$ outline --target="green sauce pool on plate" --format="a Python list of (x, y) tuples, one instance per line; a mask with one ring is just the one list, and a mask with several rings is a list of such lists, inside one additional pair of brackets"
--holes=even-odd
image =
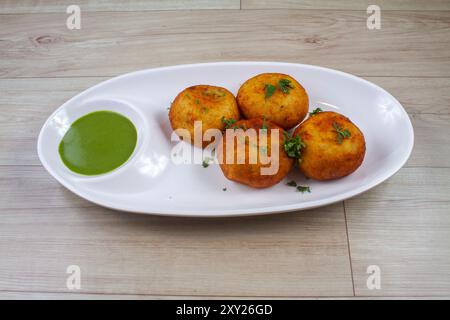
[(66, 133), (59, 145), (59, 154), (64, 164), (72, 171), (84, 175), (97, 175), (109, 172), (119, 167), (129, 159), (135, 149), (137, 141), (137, 132), (135, 127), (129, 119), (118, 113), (110, 111), (97, 111), (85, 115), (75, 121)]

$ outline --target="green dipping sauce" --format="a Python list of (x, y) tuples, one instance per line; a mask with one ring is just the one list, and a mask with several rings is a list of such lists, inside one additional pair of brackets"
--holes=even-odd
[(97, 111), (85, 115), (74, 122), (64, 136), (59, 145), (59, 154), (64, 164), (72, 171), (84, 175), (97, 175), (109, 172), (119, 167), (126, 162), (134, 151), (137, 141), (137, 132), (135, 127), (129, 119), (115, 112), (109, 111)]

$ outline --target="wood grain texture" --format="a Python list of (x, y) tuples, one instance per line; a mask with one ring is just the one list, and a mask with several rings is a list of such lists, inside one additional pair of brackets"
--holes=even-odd
[(381, 10), (434, 10), (450, 10), (450, 2), (446, 0), (433, 0), (429, 1), (419, 0), (379, 0), (375, 1), (369, 0), (341, 0), (337, 1), (333, 0), (263, 0), (242, 0), (242, 9), (325, 9), (348, 10), (361, 10), (365, 11), (369, 5), (374, 4), (380, 6)]
[(450, 122), (450, 115), (421, 114), (417, 115), (414, 114), (410, 116), (413, 125), (415, 140), (412, 154), (405, 167), (443, 167), (450, 168), (450, 148), (446, 147), (450, 145), (450, 126), (448, 125)]
[(372, 296), (365, 296), (361, 297), (349, 296), (348, 297), (340, 296), (314, 297), (314, 296), (309, 297), (283, 296), (285, 297), (275, 296), (264, 296), (266, 297), (256, 296), (253, 297), (249, 296), (222, 296), (180, 295), (176, 296), (172, 295), (134, 295), (112, 294), (92, 294), (68, 292), (42, 292), (36, 291), (32, 292), (14, 291), (0, 291), (0, 299), (5, 300), (24, 300), (77, 300), (81, 299), (86, 300), (169, 300), (181, 300), (185, 299), (192, 300), (227, 300), (231, 299), (236, 300), (256, 300), (282, 300), (286, 299), (295, 300), (395, 300), (399, 299), (406, 300), (439, 300), (443, 299), (448, 300), (450, 296), (442, 296), (438, 297), (428, 296), (395, 296), (391, 297), (387, 296), (380, 297)]
[[(385, 296), (423, 295), (428, 296), (448, 296), (450, 292), (450, 249), (448, 242), (450, 235), (450, 203), (449, 199), (450, 187), (450, 168), (424, 169), (408, 168), (402, 170), (396, 175), (378, 187), (358, 197), (345, 201), (348, 230), (356, 295)], [(366, 272), (369, 265), (378, 265), (381, 270), (381, 290), (369, 290), (366, 285), (368, 275)]]
[[(382, 9), (382, 30), (370, 31), (366, 28), (366, 1), (268, 1), (242, 0), (242, 8), (263, 10), (225, 10), (165, 11), (183, 9), (239, 9), (238, 1), (199, 0), (137, 1), (78, 1), (82, 8), (82, 29), (71, 31), (65, 28), (65, 1), (2, 0), (0, 7), (0, 298), (61, 298), (68, 299), (129, 298), (154, 299), (213, 297), (274, 297), (353, 298), (353, 281), (356, 295), (365, 297), (450, 297), (450, 160), (450, 92), (450, 1), (377, 1)], [(46, 118), (68, 98), (109, 77), (135, 70), (165, 65), (228, 60), (271, 60), (315, 64), (342, 70), (364, 77), (391, 92), (404, 106), (411, 118), (415, 132), (415, 148), (405, 168), (373, 190), (341, 203), (311, 211), (260, 217), (215, 220), (165, 218), (121, 213), (98, 207), (70, 193), (49, 176), (39, 164), (36, 152), (37, 134)], [(82, 291), (75, 293), (66, 290), (66, 266), (78, 263), (82, 269)], [(381, 290), (368, 290), (366, 268), (374, 264), (381, 267)]]
[[(0, 165), (39, 165), (36, 149), (36, 140), (40, 129), (48, 116), (60, 105), (71, 97), (93, 85), (107, 79), (99, 77), (87, 78), (51, 78), (29, 79), (0, 79), (0, 124), (0, 144), (2, 148), (0, 155)], [(450, 144), (450, 97), (448, 87), (450, 83), (450, 78), (402, 78), (380, 77), (366, 77), (366, 79), (383, 87), (399, 99), (409, 113), (414, 127), (416, 140), (412, 156), (406, 166), (435, 167), (450, 167), (450, 149), (441, 147)]]
[(321, 65), (365, 76), (428, 76), (450, 77), (450, 49), (448, 45), (450, 30), (450, 11), (416, 12), (391, 11), (384, 14), (382, 30), (373, 31), (366, 29), (366, 14), (357, 11), (285, 10), (235, 10), (207, 11), (130, 12), (88, 13), (83, 14), (81, 30), (68, 30), (65, 25), (65, 14), (3, 15), (0, 24), (0, 78), (25, 77), (72, 76), (111, 76), (135, 70), (164, 65), (226, 60), (273, 60)]
[(346, 201), (346, 203), (358, 200), (364, 202), (408, 201), (413, 202), (444, 202), (449, 201), (450, 182), (450, 168), (428, 168), (415, 167), (411, 168), (403, 168), (392, 177), (377, 187), (350, 200)]
[[(153, 0), (149, 1), (141, 0), (128, 1), (114, 0), (105, 1), (79, 0), (75, 3), (79, 5), (82, 11), (90, 12), (103, 11), (140, 11), (163, 10), (188, 10), (211, 9), (250, 9), (291, 9), (324, 10), (365, 10), (370, 5), (375, 3), (369, 0), (342, 0), (338, 1), (326, 0), (241, 0)], [(68, 5), (74, 4), (73, 1), (65, 0), (2, 0), (0, 3), (0, 13), (4, 14), (17, 13), (65, 12)], [(375, 2), (383, 10), (450, 10), (450, 3), (446, 0), (379, 0)]]
[(103, 11), (141, 11), (164, 10), (188, 10), (211, 9), (240, 9), (240, 0), (149, 0), (135, 0), (131, 1), (115, 0), (104, 1), (86, 0), (79, 0), (75, 1), (69, 0), (2, 0), (0, 3), (0, 13), (4, 14), (15, 13), (35, 13), (56, 12), (65, 13), (68, 6), (74, 4), (79, 5), (82, 12)]
[(40, 163), (37, 155), (37, 139), (40, 129), (50, 114), (59, 106), (67, 100), (82, 91), (104, 80), (104, 78), (66, 78), (62, 79), (7, 79), (0, 80), (0, 143), (1, 147), (0, 154), (0, 165), (37, 165)]
[[(450, 249), (448, 242), (450, 235), (450, 203), (448, 195), (450, 191), (450, 168), (422, 169), (408, 169), (402, 170), (395, 176), (375, 189), (353, 199), (345, 201), (349, 237), (356, 294), (361, 295), (383, 296), (402, 295), (448, 296), (450, 292)], [(381, 270), (381, 290), (369, 290), (366, 285), (367, 276), (366, 271), (369, 265), (378, 265)]]
[(435, 78), (413, 77), (366, 77), (364, 78), (380, 86), (389, 92), (401, 102), (405, 109), (410, 115), (425, 114), (446, 115), (450, 115), (450, 89), (450, 78)]
[(155, 217), (121, 213), (97, 207), (62, 210), (58, 208), (11, 210), (2, 210), (2, 218), (0, 222), (0, 249), (2, 256), (0, 263), (0, 291), (28, 291), (67, 292), (65, 285), (67, 275), (65, 271), (68, 265), (76, 264), (80, 266), (82, 274), (81, 293), (149, 294), (157, 295), (290, 296), (313, 295), (349, 296), (353, 295), (342, 202), (335, 205), (298, 214), (294, 213), (270, 216), (233, 219), (192, 219)]
[[(378, 202), (365, 202), (357, 199), (347, 203), (347, 212), (356, 295), (386, 296), (422, 295), (433, 296), (448, 296), (450, 292), (450, 250), (448, 244), (450, 234), (449, 201), (437, 202), (428, 200), (420, 201), (411, 200)], [(366, 285), (368, 275), (366, 271), (369, 265), (378, 265), (381, 270), (381, 290), (369, 290)]]
[(75, 195), (60, 185), (56, 180), (52, 179), (46, 170), (41, 165), (35, 166), (0, 166), (0, 209), (4, 215), (4, 210), (26, 208), (71, 208), (75, 207), (79, 208), (90, 207), (94, 207), (95, 205)]

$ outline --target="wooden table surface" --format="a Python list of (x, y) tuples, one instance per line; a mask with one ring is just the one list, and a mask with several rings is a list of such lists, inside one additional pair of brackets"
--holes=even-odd
[[(232, 0), (76, 1), (0, 0), (0, 298), (135, 298), (258, 297), (450, 297), (450, 0), (315, 1), (311, 0)], [(240, 60), (284, 61), (320, 65), (352, 73), (380, 85), (399, 99), (409, 114), (415, 130), (415, 146), (410, 160), (397, 174), (376, 188), (350, 200), (313, 210), (258, 217), (207, 219), (169, 218), (129, 214), (101, 208), (76, 196), (57, 183), (41, 166), (36, 153), (37, 135), (46, 118), (63, 102), (83, 90), (108, 78), (139, 69), (186, 63)], [(368, 30), (366, 8), (372, 2), (381, 6), (381, 30)], [(81, 7), (81, 30), (68, 30), (66, 7), (73, 2)], [(66, 286), (66, 267), (77, 264), (81, 269), (81, 290), (69, 290)], [(378, 265), (381, 272), (381, 288), (372, 290), (367, 287), (367, 267)]]

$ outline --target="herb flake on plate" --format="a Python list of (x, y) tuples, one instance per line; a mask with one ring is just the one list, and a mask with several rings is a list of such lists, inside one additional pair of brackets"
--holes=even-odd
[(213, 160), (213, 158), (207, 157), (202, 161), (202, 164), (203, 168), (207, 168), (209, 165)]
[(288, 186), (294, 187), (297, 187), (297, 183), (293, 180), (288, 182), (285, 184)]
[(297, 191), (298, 191), (302, 193), (308, 192), (309, 194), (311, 191), (309, 186), (298, 186), (296, 187)]

